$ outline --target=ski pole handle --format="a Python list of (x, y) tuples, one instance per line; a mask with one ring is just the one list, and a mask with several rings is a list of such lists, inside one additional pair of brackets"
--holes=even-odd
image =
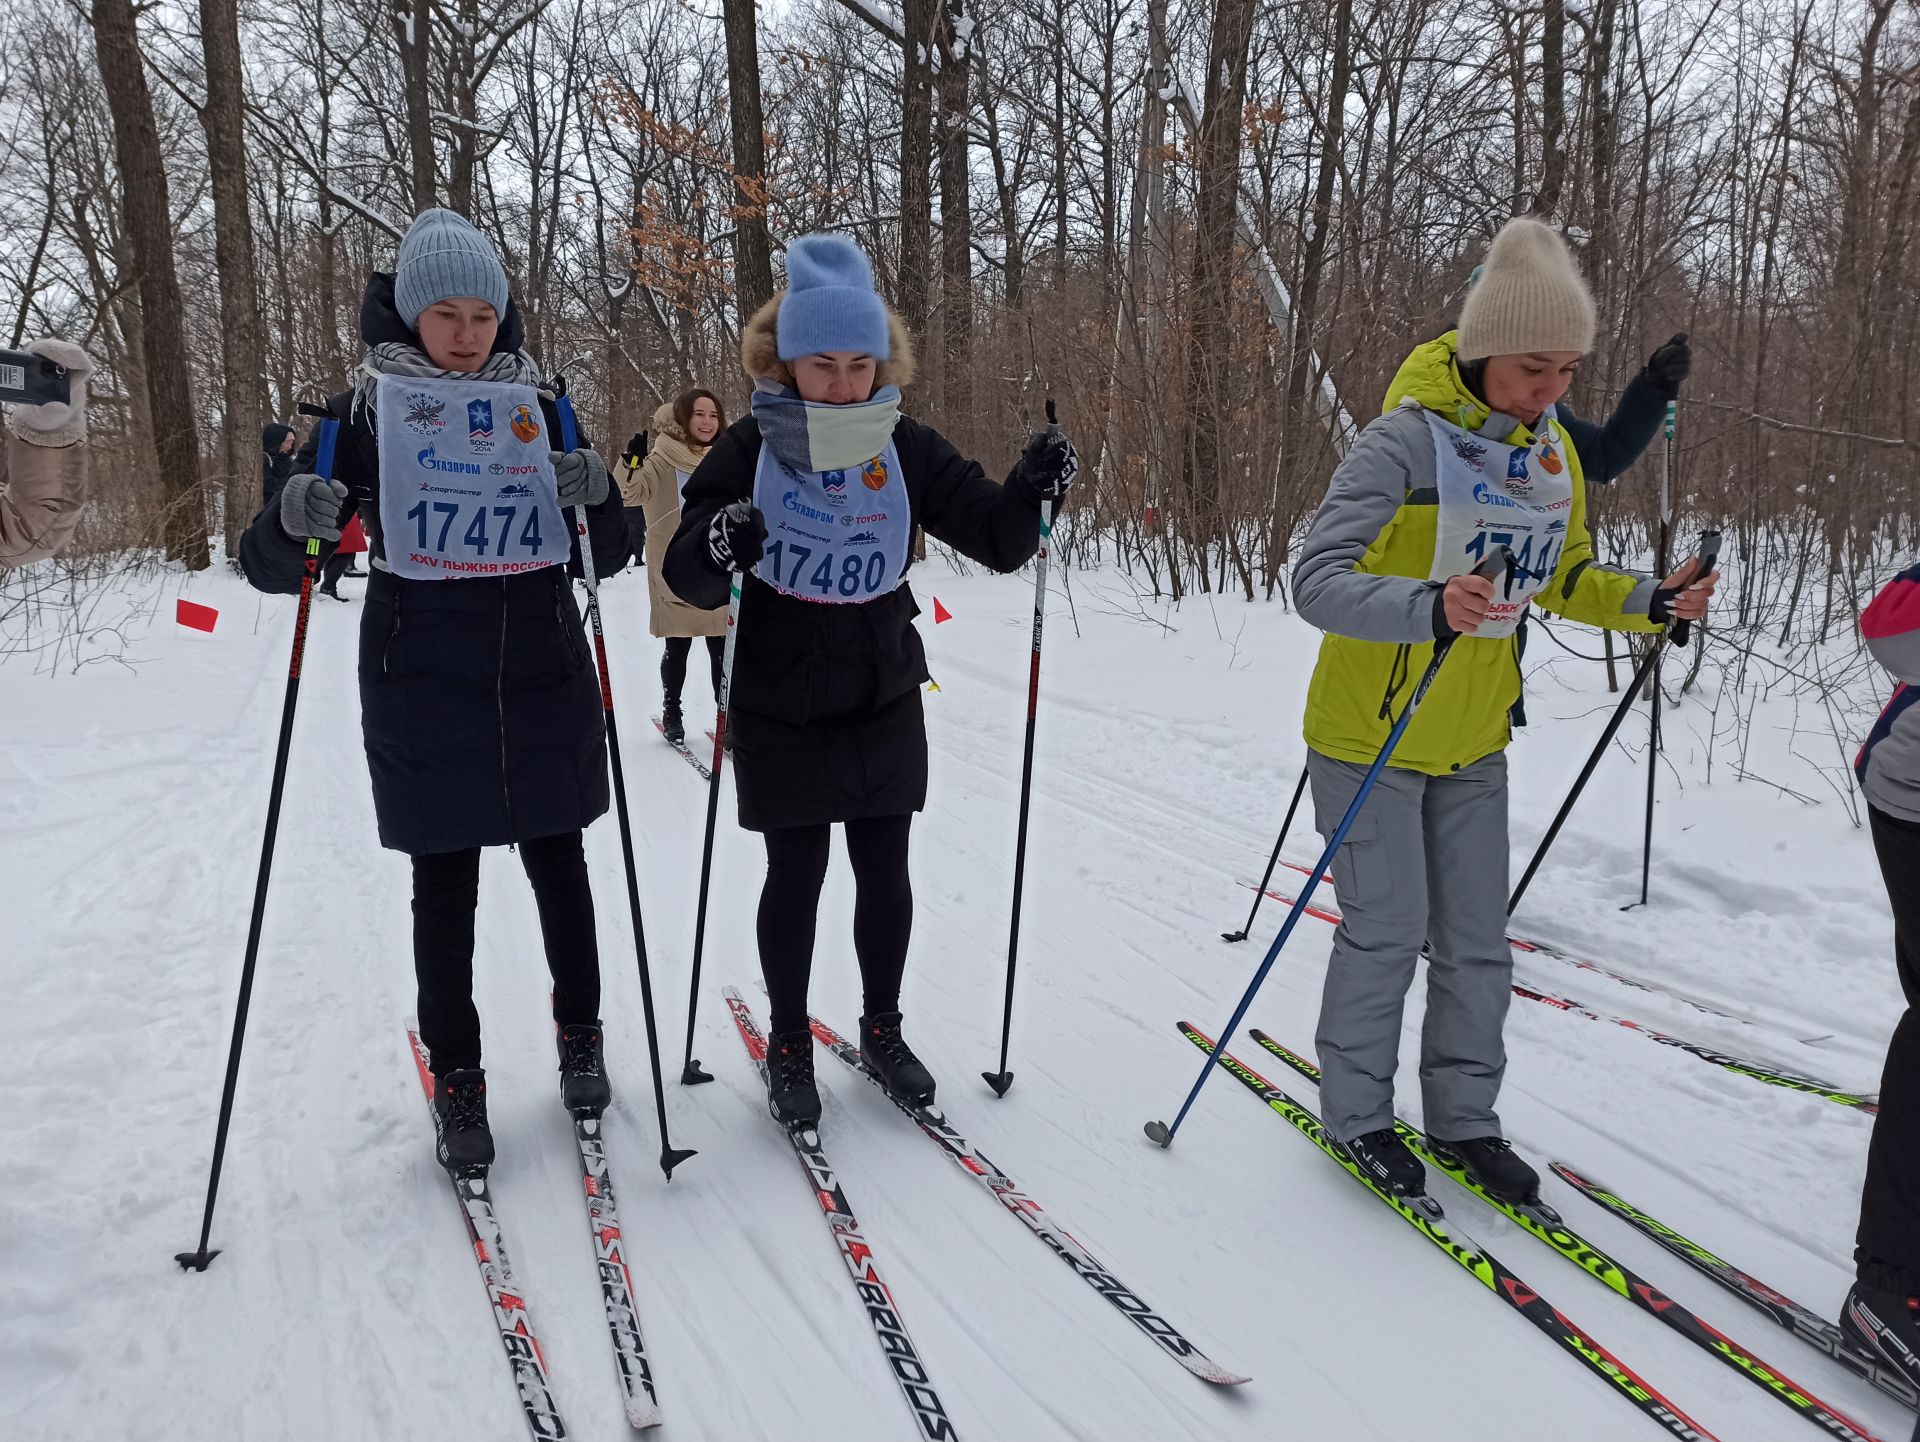
[(1677, 399), (1669, 399), (1666, 403), (1664, 421), (1664, 433), (1666, 442), (1671, 445), (1675, 438), (1677, 414)]
[[(1042, 530), (1042, 540), (1043, 546), (1050, 539), (1053, 526), (1064, 504), (1064, 495), (1052, 498), (1046, 522)], [(1062, 432), (1058, 422), (1055, 399), (1049, 395), (1045, 400), (1046, 432), (1051, 435), (1060, 436)]]
[[(1515, 562), (1514, 553), (1506, 545), (1497, 545), (1490, 548), (1486, 556), (1469, 574), (1491, 580), (1506, 577), (1510, 588)], [(1446, 655), (1459, 637), (1457, 633), (1437, 640), (1434, 654), (1436, 661)]]
[[(1717, 566), (1718, 556), (1723, 534), (1717, 530), (1710, 530), (1702, 534), (1698, 550), (1698, 563), (1689, 585), (1712, 574)], [(1674, 621), (1670, 630), (1670, 640), (1676, 647), (1684, 647), (1690, 643), (1692, 622), (1686, 618)]]

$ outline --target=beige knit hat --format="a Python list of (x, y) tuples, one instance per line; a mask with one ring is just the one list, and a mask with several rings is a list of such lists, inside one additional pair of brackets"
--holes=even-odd
[(1496, 234), (1479, 279), (1468, 294), (1457, 327), (1457, 356), (1464, 362), (1493, 356), (1548, 351), (1588, 352), (1592, 347), (1596, 325), (1594, 302), (1563, 241), (1550, 227), (1532, 218), (1514, 218)]

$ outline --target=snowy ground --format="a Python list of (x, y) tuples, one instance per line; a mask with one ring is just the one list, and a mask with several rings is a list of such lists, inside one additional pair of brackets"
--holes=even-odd
[[(906, 996), (910, 1035), (939, 1077), (949, 1118), (1218, 1361), (1256, 1379), (1230, 1395), (1195, 1382), (1155, 1350), (826, 1052), (826, 1144), (960, 1434), (971, 1439), (1608, 1439), (1649, 1435), (1651, 1426), (1370, 1198), (1227, 1077), (1215, 1076), (1170, 1153), (1149, 1146), (1140, 1123), (1172, 1114), (1200, 1062), (1173, 1023), (1220, 1026), (1281, 917), (1269, 904), (1249, 945), (1229, 947), (1296, 776), (1312, 633), (1278, 606), (1199, 598), (1177, 612), (1137, 600), (1117, 575), (1081, 573), (1051, 607), (1011, 1094), (996, 1102), (976, 1076), (996, 1061), (1032, 585), (929, 566), (916, 575), (932, 664), (933, 799), (914, 836), (919, 919)], [(211, 1271), (184, 1275), (171, 1256), (194, 1243), (264, 810), (294, 606), (214, 574), (163, 580), (113, 603), (160, 613), (69, 649), (56, 676), (22, 661), (0, 669), (0, 918), (0, 1390), (17, 1440), (524, 1436), (403, 1042), (411, 1000), (407, 866), (375, 844), (352, 675), (357, 607), (318, 601)], [(1635, 911), (1644, 719), (1630, 720), (1516, 927), (1751, 1019), (1742, 1026), (1546, 961), (1533, 974), (1598, 1008), (1866, 1090), (1899, 1007), (1886, 907), (1868, 841), (1814, 767), (1837, 759), (1762, 707), (1748, 768), (1811, 799), (1705, 768), (1706, 709), (1690, 700), (1673, 719), (1652, 906)], [(616, 1087), (609, 1139), (670, 1439), (906, 1439), (913, 1429), (718, 996), (728, 981), (761, 999), (751, 945), (757, 845), (729, 824), (724, 808), (697, 1050), (718, 1084), (668, 1092), (675, 1140), (701, 1155), (662, 1184), (614, 821), (590, 833)], [(1869, 1118), (1755, 1084), (1625, 1031), (1515, 1002), (1504, 1116), (1524, 1149), (1575, 1163), (1680, 1229), (1829, 1315), (1845, 1290)], [(502, 1224), (573, 1435), (606, 1440), (624, 1433), (568, 1130), (557, 1104), (537, 924), (516, 860), (488, 855), (476, 987), (486, 1027)], [(679, 1052), (704, 789), (648, 727), (657, 661), (637, 574), (608, 582), (608, 621), (665, 1045)], [(1439, 1180), (1435, 1194), (1495, 1252), (1723, 1440), (1803, 1437), (1808, 1425)], [(1569, 1221), (1883, 1438), (1906, 1437), (1913, 1420), (1552, 1180)], [(1536, 641), (1531, 728), (1514, 748), (1515, 852), (1524, 860), (1605, 718), (1600, 676)], [(1310, 1047), (1329, 927), (1305, 921), (1249, 1018), (1296, 1048)], [(815, 1008), (845, 1031), (859, 1012), (845, 876), (834, 875), (823, 912)], [(172, 626), (173, 594), (222, 609), (211, 637)], [(1243, 1039), (1234, 1048), (1312, 1105)], [(955, 615), (935, 630), (930, 595)]]

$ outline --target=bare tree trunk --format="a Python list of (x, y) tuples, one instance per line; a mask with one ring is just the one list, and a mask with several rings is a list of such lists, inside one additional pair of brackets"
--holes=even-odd
[(112, 117), (127, 233), (139, 275), (146, 381), (152, 415), (152, 440), (167, 506), (165, 541), (168, 556), (198, 571), (210, 564), (185, 338), (182, 296), (174, 263), (168, 179), (142, 60), (132, 0), (92, 0), (91, 14), (101, 75)]
[(200, 114), (207, 142), (215, 222), (215, 240), (223, 353), (224, 411), (224, 538), (229, 559), (237, 558), (240, 535), (253, 510), (250, 492), (262, 421), (265, 348), (258, 298), (245, 147), (246, 139), (242, 67), (236, 0), (200, 0), (199, 12), (207, 75), (206, 100)]
[(736, 208), (736, 286), (743, 320), (772, 298), (771, 243), (767, 216), (769, 200), (764, 149), (765, 128), (763, 115), (753, 0), (723, 0), (723, 14), (729, 74), (729, 91)]
[(931, 162), (932, 94), (931, 54), (937, 0), (905, 0), (902, 7), (903, 29), (902, 127), (901, 131), (899, 309), (908, 331), (917, 338), (925, 335), (930, 300), (931, 216), (930, 166)]
[(1334, 22), (1331, 80), (1321, 135), (1319, 166), (1296, 306), (1292, 353), (1289, 367), (1291, 423), (1287, 449), (1299, 461), (1310, 453), (1306, 437), (1314, 427), (1314, 393), (1320, 378), (1313, 374), (1314, 327), (1323, 277), (1335, 183), (1344, 136), (1344, 120), (1351, 74), (1351, 44), (1352, 0), (1337, 0)]
[(1256, 5), (1254, 0), (1216, 0), (1211, 30), (1201, 124), (1197, 139), (1196, 216), (1183, 412), (1188, 440), (1182, 451), (1185, 483), (1181, 489), (1187, 540), (1202, 550), (1221, 521), (1219, 497), (1224, 487), (1221, 440), (1225, 426), (1223, 382), (1233, 363), (1232, 285), (1246, 63)]
[(976, 444), (973, 428), (971, 209), (969, 165), (969, 33), (964, 0), (943, 0), (939, 34), (942, 67), (938, 84), (940, 123), (940, 176), (942, 227), (942, 398), (945, 425), (951, 428), (963, 452), (971, 454)]
[(410, 153), (412, 200), (416, 214), (437, 204), (437, 167), (431, 113), (430, 71), (432, 16), (431, 0), (395, 0), (392, 20), (402, 71), (407, 133)]
[(1532, 212), (1540, 216), (1554, 216), (1560, 203), (1566, 167), (1566, 154), (1564, 141), (1565, 111), (1564, 0), (1544, 0), (1542, 48), (1542, 179), (1533, 201)]

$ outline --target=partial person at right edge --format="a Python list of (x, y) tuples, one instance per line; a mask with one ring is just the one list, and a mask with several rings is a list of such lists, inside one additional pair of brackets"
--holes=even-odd
[(652, 443), (645, 458), (620, 481), (626, 505), (641, 507), (645, 518), (645, 565), (648, 577), (651, 634), (666, 641), (661, 667), (663, 702), (659, 725), (667, 740), (676, 747), (686, 744), (682, 696), (693, 640), (704, 639), (715, 704), (720, 699), (727, 608), (702, 609), (684, 602), (668, 585), (661, 569), (669, 543), (680, 522), (683, 489), (727, 423), (722, 405), (712, 391), (694, 387), (659, 407), (651, 420)]
[(89, 483), (87, 435), (87, 383), (94, 367), (83, 349), (64, 341), (43, 338), (27, 347), (27, 353), (43, 356), (68, 371), (69, 401), (13, 405), (4, 428), (4, 444), (0, 446), (0, 571), (22, 566), (56, 555), (70, 543), (84, 511)]
[(1858, 754), (1855, 768), (1866, 802), (1869, 828), (1893, 913), (1896, 968), (1906, 1005), (1893, 1032), (1883, 1069), (1878, 1110), (1872, 1129), (1856, 1241), (1856, 1279), (1842, 1307), (1840, 1326), (1859, 1347), (1879, 1354), (1916, 1385), (1920, 1385), (1920, 705), (1920, 591), (1920, 565), (1904, 569), (1876, 596), (1860, 617), (1860, 630), (1871, 653), (1899, 684)]
[(842, 823), (857, 887), (852, 936), (864, 986), (859, 1051), (886, 1088), (911, 1105), (932, 1102), (935, 1080), (903, 1039), (900, 994), (914, 914), (907, 847), (913, 814), (925, 807), (929, 749), (920, 688), (929, 678), (912, 589), (904, 582), (913, 525), (996, 572), (1012, 572), (1038, 551), (1040, 508), (1066, 495), (1078, 465), (1071, 444), (1055, 429), (1034, 436), (1002, 486), (936, 431), (900, 413), (900, 387), (912, 380), (913, 356), (905, 328), (875, 292), (866, 256), (844, 237), (813, 235), (794, 240), (787, 253), (788, 289), (757, 311), (742, 332), (742, 363), (755, 384), (751, 416), (732, 425), (686, 484), (683, 516), (663, 563), (668, 585), (695, 607), (725, 605), (733, 571), (744, 572), (728, 717), (741, 827), (763, 834), (769, 864), (757, 915), (757, 944), (770, 999), (769, 1110), (788, 1128), (817, 1126), (820, 1114), (807, 1002), (818, 908), (834, 822)]

